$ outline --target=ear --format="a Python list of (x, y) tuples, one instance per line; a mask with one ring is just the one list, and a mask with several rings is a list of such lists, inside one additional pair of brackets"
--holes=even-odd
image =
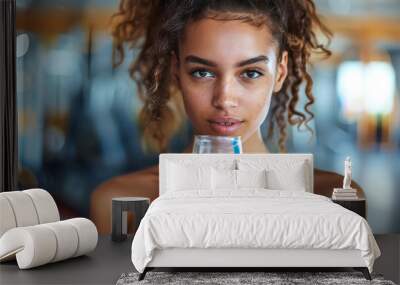
[(288, 70), (287, 64), (288, 62), (288, 53), (287, 51), (283, 51), (281, 59), (277, 66), (277, 72), (275, 80), (274, 88), (274, 92), (279, 92), (282, 87), (283, 83), (285, 80), (287, 76)]
[(172, 52), (171, 55), (171, 73), (173, 82), (179, 87), (180, 85), (179, 72), (179, 60), (175, 52)]

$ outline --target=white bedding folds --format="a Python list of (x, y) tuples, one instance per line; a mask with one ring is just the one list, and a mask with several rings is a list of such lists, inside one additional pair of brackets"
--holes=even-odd
[(365, 219), (354, 213), (332, 202), (328, 198), (307, 192), (252, 189), (238, 191), (220, 191), (217, 198), (215, 193), (209, 196), (202, 191), (201, 197), (197, 191), (172, 192), (165, 194), (154, 200), (142, 221), (137, 231), (132, 244), (132, 261), (136, 269), (141, 273), (151, 260), (155, 249), (176, 248), (256, 248), (349, 249), (358, 249), (371, 273), (374, 261), (381, 254), (369, 226)]

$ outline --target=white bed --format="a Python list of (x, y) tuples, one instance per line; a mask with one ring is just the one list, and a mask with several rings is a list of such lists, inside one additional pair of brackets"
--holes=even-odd
[(313, 159), (311, 154), (161, 154), (159, 168), (160, 197), (154, 200), (138, 228), (132, 244), (132, 261), (137, 270), (142, 273), (140, 279), (144, 278), (145, 272), (154, 267), (301, 267), (349, 267), (360, 268), (368, 279), (375, 260), (381, 254), (366, 220), (358, 215), (332, 202), (328, 198), (313, 194)]

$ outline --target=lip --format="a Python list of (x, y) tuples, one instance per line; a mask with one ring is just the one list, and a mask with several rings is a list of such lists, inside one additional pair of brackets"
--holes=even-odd
[[(210, 125), (211, 129), (213, 129), (217, 134), (227, 136), (227, 135), (231, 135), (234, 133), (242, 126), (243, 120), (238, 119), (231, 117), (219, 117), (208, 120), (208, 121)], [(230, 123), (230, 125), (224, 125), (224, 123)]]

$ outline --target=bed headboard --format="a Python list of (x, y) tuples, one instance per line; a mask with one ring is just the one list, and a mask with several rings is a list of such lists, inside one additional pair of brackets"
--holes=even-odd
[(168, 162), (178, 163), (188, 165), (192, 164), (195, 165), (208, 165), (217, 166), (222, 164), (226, 165), (230, 163), (234, 168), (232, 169), (237, 169), (237, 161), (261, 161), (266, 163), (275, 164), (276, 162), (290, 164), (304, 161), (306, 166), (305, 177), (307, 184), (306, 191), (313, 193), (313, 169), (313, 154), (273, 154), (267, 153), (257, 154), (253, 153), (249, 154), (223, 154), (219, 153), (211, 154), (176, 153), (164, 153), (159, 155), (159, 194), (161, 195), (166, 192), (167, 172), (167, 168)]

